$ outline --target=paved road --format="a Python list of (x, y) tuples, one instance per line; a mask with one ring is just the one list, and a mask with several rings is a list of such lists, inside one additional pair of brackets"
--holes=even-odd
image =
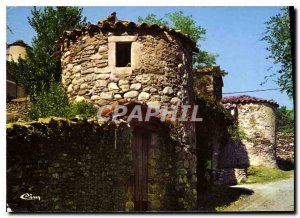
[(255, 192), (251, 195), (246, 197), (239, 200), (232, 205), (225, 209), (225, 211), (268, 211), (294, 211), (294, 178), (289, 178), (291, 179), (287, 179), (275, 182), (263, 184), (249, 184), (232, 186), (235, 187), (244, 188), (253, 190)]

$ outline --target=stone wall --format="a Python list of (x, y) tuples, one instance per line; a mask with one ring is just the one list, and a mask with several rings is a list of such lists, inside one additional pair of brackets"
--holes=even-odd
[(221, 101), (222, 97), (222, 93), (223, 81), (220, 68), (219, 66), (214, 66), (216, 67), (206, 67), (198, 68), (194, 69), (194, 85), (195, 93), (198, 95), (204, 95), (208, 97), (214, 98), (217, 101)]
[[(10, 208), (14, 211), (98, 211), (125, 210), (125, 203), (128, 199), (127, 192), (127, 187), (130, 180), (131, 166), (130, 132), (128, 128), (120, 127), (109, 125), (99, 127), (96, 123), (83, 120), (44, 119), (39, 122), (8, 124), (7, 133), (7, 202)], [(40, 196), (40, 200), (25, 201), (19, 197), (26, 193), (32, 194), (35, 196)]]
[(255, 166), (260, 165), (268, 167), (276, 167), (275, 146), (276, 148), (276, 126), (275, 107), (270, 104), (266, 103), (247, 103), (245, 104), (238, 104), (238, 125), (241, 130), (246, 134), (247, 139), (243, 139), (242, 142), (245, 146), (248, 156), (249, 164)]
[(276, 155), (277, 163), (279, 167), (285, 170), (293, 169), (294, 167), (294, 160), (295, 156), (294, 152), (295, 150), (294, 139), (294, 135), (295, 134), (291, 133), (278, 132), (277, 137)]
[[(95, 120), (73, 119), (48, 118), (28, 123), (13, 123), (7, 124), (7, 203), (13, 211), (65, 211), (134, 211), (134, 176), (133, 159), (131, 146), (132, 136), (132, 127), (128, 127), (125, 123), (117, 125), (113, 123), (107, 123), (100, 126)], [(158, 125), (155, 132), (149, 133), (151, 140), (149, 147), (148, 166), (148, 210), (153, 211), (192, 210), (196, 207), (196, 158), (194, 152), (187, 143), (189, 139), (184, 136), (183, 128), (179, 126), (170, 126), (161, 130), (162, 125)], [(19, 197), (26, 193), (39, 196), (40, 200), (25, 201)]]
[[(78, 37), (74, 41), (65, 43), (62, 58), (62, 82), (71, 101), (80, 101), (84, 100), (93, 102), (98, 105), (104, 105), (121, 98), (142, 102), (146, 102), (152, 105), (161, 105), (179, 104), (183, 98), (185, 102), (193, 100), (192, 79), (192, 53), (189, 46), (184, 46), (181, 41), (165, 32), (158, 33), (149, 31), (140, 31), (132, 35), (128, 35), (127, 32), (117, 35), (113, 35), (116, 33), (103, 31), (92, 34), (88, 32)], [(131, 61), (130, 66), (124, 67), (116, 67), (116, 42), (131, 42)]]
[(219, 149), (215, 149), (214, 152), (218, 152), (216, 155), (218, 156), (217, 163), (217, 168), (247, 168), (249, 165), (249, 155), (247, 151), (246, 147), (243, 143), (239, 141), (240, 142), (231, 142), (220, 146)]
[(213, 170), (214, 184), (221, 185), (235, 185), (241, 182), (245, 182), (246, 180), (247, 175), (246, 173), (246, 169), (242, 168), (225, 168), (221, 169)]
[(30, 103), (29, 98), (23, 97), (25, 98), (21, 98), (10, 100), (12, 101), (7, 102), (6, 107), (6, 111), (7, 123), (12, 122), (14, 122), (20, 119), (20, 120), (24, 120), (28, 119), (28, 114), (30, 107)]

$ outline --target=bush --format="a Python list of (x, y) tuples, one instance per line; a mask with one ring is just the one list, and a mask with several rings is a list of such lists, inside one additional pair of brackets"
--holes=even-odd
[(77, 116), (75, 115), (80, 115), (84, 117), (90, 117), (96, 114), (97, 113), (97, 109), (92, 103), (78, 102), (80, 103), (71, 104), (69, 107), (68, 116), (73, 117)]
[(37, 119), (43, 117), (54, 116), (63, 117), (67, 114), (68, 108), (68, 100), (65, 92), (61, 84), (54, 83), (53, 85), (52, 83), (48, 91), (42, 91), (35, 99), (32, 103), (31, 108), (29, 112), (29, 117), (32, 119)]
[(232, 141), (232, 142), (236, 143), (244, 139), (246, 140), (248, 139), (247, 134), (244, 132), (245, 131), (236, 125), (231, 125), (233, 126), (229, 126), (227, 130), (228, 135)]
[(29, 112), (29, 116), (31, 119), (35, 119), (47, 117), (52, 116), (63, 117), (68, 118), (77, 116), (77, 115), (85, 117), (90, 117), (96, 114), (97, 109), (92, 103), (88, 103), (82, 102), (73, 104), (69, 104), (67, 96), (61, 84), (53, 83), (48, 91), (42, 91), (40, 95), (37, 96), (32, 104)]
[(294, 110), (290, 109), (289, 110), (286, 106), (282, 106), (276, 110), (276, 114), (278, 131), (289, 133), (293, 133), (294, 131)]

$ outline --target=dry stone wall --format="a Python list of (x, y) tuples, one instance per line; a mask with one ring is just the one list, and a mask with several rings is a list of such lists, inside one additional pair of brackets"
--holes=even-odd
[[(65, 43), (62, 58), (62, 82), (71, 101), (81, 101), (85, 100), (99, 105), (104, 105), (116, 100), (123, 98), (140, 102), (147, 102), (148, 104), (157, 106), (162, 105), (179, 104), (182, 100), (187, 101), (193, 99), (192, 80), (192, 63), (191, 50), (189, 46), (185, 46), (174, 36), (169, 35), (167, 32), (156, 33), (146, 32), (140, 32), (133, 35), (122, 34), (117, 36), (110, 32), (104, 33), (102, 32), (93, 34), (84, 34), (72, 42)], [(131, 62), (129, 66), (125, 67), (116, 67), (116, 43), (127, 42), (131, 43)]]

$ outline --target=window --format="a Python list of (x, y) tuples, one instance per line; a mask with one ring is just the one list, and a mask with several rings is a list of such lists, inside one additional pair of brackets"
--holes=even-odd
[(131, 63), (131, 42), (117, 42), (116, 45), (116, 67), (130, 67)]

